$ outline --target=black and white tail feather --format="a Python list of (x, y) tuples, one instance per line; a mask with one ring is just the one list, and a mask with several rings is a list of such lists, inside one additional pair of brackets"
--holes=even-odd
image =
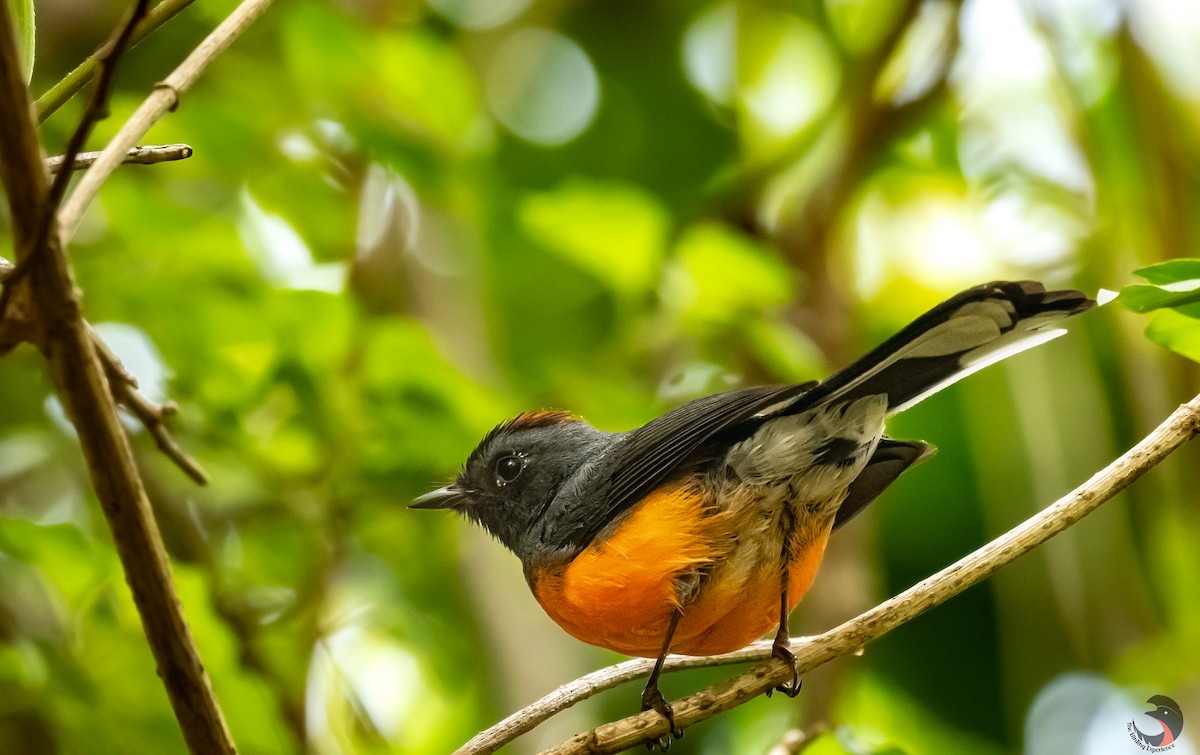
[(967, 289), (930, 310), (868, 354), (810, 390), (762, 409), (756, 416), (766, 421), (749, 438), (731, 449), (730, 464), (739, 474), (760, 480), (782, 479), (785, 464), (802, 471), (791, 483), (802, 486), (810, 500), (847, 491), (836, 512), (835, 528), (845, 523), (881, 493), (905, 469), (933, 453), (933, 446), (920, 441), (897, 441), (881, 435), (884, 417), (908, 408), (957, 381), (989, 365), (1064, 334), (1066, 329), (1051, 327), (1058, 321), (1093, 307), (1096, 303), (1078, 291), (1049, 291), (1035, 281), (997, 282)]
[(889, 414), (900, 412), (976, 371), (1067, 333), (1064, 328), (1051, 328), (1057, 321), (1095, 307), (1095, 302), (1077, 290), (1047, 291), (1039, 281), (998, 281), (967, 289), (928, 311), (866, 355), (802, 395), (760, 411), (760, 416), (803, 411), (821, 403), (845, 401), (868, 395), (887, 395)]

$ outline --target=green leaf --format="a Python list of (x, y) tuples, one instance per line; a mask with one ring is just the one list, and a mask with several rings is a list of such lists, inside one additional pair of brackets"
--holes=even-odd
[(639, 294), (651, 288), (657, 279), (663, 255), (670, 222), (668, 213), (654, 196), (633, 185), (572, 179), (552, 190), (530, 195), (522, 201), (518, 209), (519, 222), (526, 235), (587, 271), (616, 291), (623, 294)]
[(1186, 281), (1200, 280), (1200, 259), (1191, 258), (1176, 259), (1152, 265), (1136, 270), (1135, 274), (1143, 278), (1153, 285), (1164, 285)]
[[(1174, 291), (1154, 285), (1142, 285), (1137, 284), (1124, 287), (1116, 301), (1134, 312), (1143, 313), (1166, 308), (1173, 309), (1191, 304), (1200, 303), (1200, 288), (1178, 291)], [(1195, 284), (1200, 287), (1200, 279)]]
[(1150, 285), (1142, 284), (1126, 286), (1116, 300), (1130, 310), (1140, 313), (1166, 308), (1177, 309), (1184, 306), (1200, 303), (1200, 259), (1176, 259), (1139, 269), (1135, 273), (1148, 281)]
[[(1146, 336), (1151, 340), (1196, 362), (1200, 362), (1200, 307), (1190, 307), (1185, 310), (1165, 309), (1156, 313), (1146, 330)], [(1194, 312), (1194, 317), (1188, 314)]]
[(34, 62), (35, 50), (35, 35), (34, 4), (33, 0), (8, 0), (13, 21), (19, 55), (24, 73), (26, 84), (30, 81)]
[(688, 229), (678, 243), (676, 251), (686, 281), (674, 295), (683, 306), (685, 314), (699, 322), (710, 323), (728, 323), (751, 313), (768, 312), (784, 305), (792, 299), (792, 276), (786, 265), (773, 250), (760, 244), (754, 239), (725, 226), (714, 223), (702, 223)]

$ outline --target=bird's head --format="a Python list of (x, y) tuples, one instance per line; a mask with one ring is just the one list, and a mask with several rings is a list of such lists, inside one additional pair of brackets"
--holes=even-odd
[(511, 550), (520, 555), (522, 539), (553, 500), (560, 487), (587, 459), (607, 435), (570, 414), (559, 412), (528, 412), (494, 427), (470, 454), (463, 468), (452, 483), (417, 498), (409, 507), (420, 509), (451, 509), (478, 523)]

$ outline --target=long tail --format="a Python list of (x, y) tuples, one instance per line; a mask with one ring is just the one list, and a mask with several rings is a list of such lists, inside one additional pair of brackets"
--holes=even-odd
[(1048, 291), (1037, 281), (998, 281), (967, 289), (928, 311), (868, 354), (827, 379), (788, 408), (789, 413), (829, 401), (839, 402), (870, 395), (887, 394), (889, 414), (904, 410), (945, 387), (982, 368), (1066, 333), (1062, 328), (1050, 328), (1055, 322), (1095, 307), (1095, 302), (1077, 290)]

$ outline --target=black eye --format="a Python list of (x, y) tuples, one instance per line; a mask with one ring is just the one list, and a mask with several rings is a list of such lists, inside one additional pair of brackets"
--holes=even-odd
[(524, 469), (525, 465), (525, 458), (521, 455), (508, 455), (501, 458), (496, 462), (495, 471), (497, 485), (501, 487), (516, 480)]

